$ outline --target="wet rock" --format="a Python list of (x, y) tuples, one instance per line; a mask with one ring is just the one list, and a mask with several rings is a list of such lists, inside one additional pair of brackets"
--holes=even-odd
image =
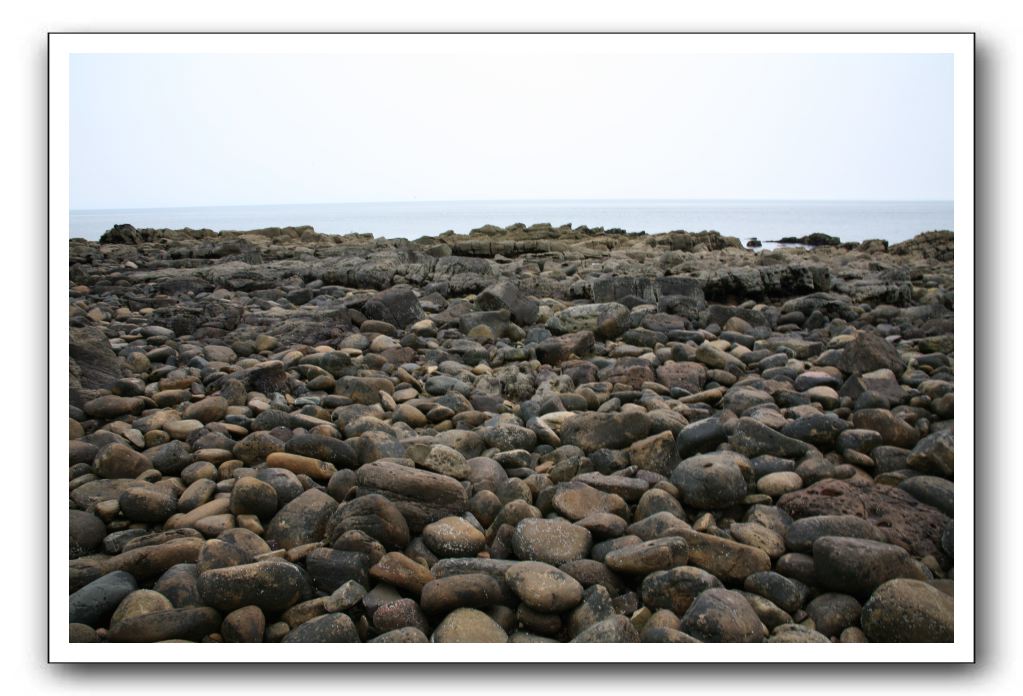
[(284, 443), (269, 433), (264, 431), (250, 433), (236, 444), (233, 449), (234, 456), (249, 465), (253, 465), (265, 462), (267, 456), (272, 453), (284, 451)]
[(850, 425), (847, 421), (833, 414), (825, 413), (801, 417), (785, 425), (780, 431), (784, 435), (811, 444), (823, 450), (833, 449), (842, 432), (849, 429)]
[(79, 623), (69, 623), (69, 643), (95, 643), (100, 641), (96, 632), (92, 627)]
[(661, 511), (648, 516), (628, 526), (626, 532), (643, 540), (648, 540), (676, 536), (680, 536), (683, 532), (692, 531), (690, 525), (669, 511)]
[(344, 441), (331, 437), (313, 434), (305, 434), (292, 437), (285, 444), (285, 451), (291, 453), (327, 462), (339, 469), (348, 468), (355, 468), (357, 464), (357, 456), (351, 445)]

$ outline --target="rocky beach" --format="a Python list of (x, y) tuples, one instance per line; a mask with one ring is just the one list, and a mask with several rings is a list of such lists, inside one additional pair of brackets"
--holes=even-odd
[(954, 331), (953, 234), (932, 231), (896, 245), (879, 240), (753, 251), (717, 232), (649, 234), (535, 223), (409, 240), (317, 234), (310, 226), (233, 232), (113, 228), (97, 241), (69, 240), (69, 637), (72, 642), (948, 642), (954, 638)]

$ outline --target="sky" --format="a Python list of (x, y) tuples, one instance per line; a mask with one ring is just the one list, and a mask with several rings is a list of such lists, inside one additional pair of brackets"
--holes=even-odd
[(430, 200), (617, 199), (952, 200), (953, 187), (953, 59), (951, 55), (794, 54), (790, 55), (326, 55), (78, 54), (71, 57), (70, 129), (71, 209), (101, 209)]

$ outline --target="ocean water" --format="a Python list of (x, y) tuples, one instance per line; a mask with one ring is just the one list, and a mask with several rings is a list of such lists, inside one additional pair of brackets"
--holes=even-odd
[(209, 228), (215, 230), (243, 230), (277, 226), (312, 225), (319, 233), (371, 233), (379, 237), (413, 239), (452, 230), (461, 234), (487, 224), (506, 226), (517, 222), (583, 225), (652, 233), (680, 230), (695, 231), (714, 230), (744, 241), (754, 237), (764, 242), (786, 236), (801, 236), (819, 231), (850, 242), (881, 238), (893, 243), (906, 240), (921, 232), (939, 229), (953, 230), (953, 203), (949, 201), (779, 201), (747, 200), (529, 200), (315, 204), (70, 211), (70, 236), (95, 240), (116, 223), (129, 223), (139, 228)]

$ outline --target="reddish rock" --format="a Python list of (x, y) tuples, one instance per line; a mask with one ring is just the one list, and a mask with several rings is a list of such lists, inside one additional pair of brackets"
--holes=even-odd
[(937, 509), (919, 502), (906, 492), (893, 487), (874, 485), (856, 485), (833, 479), (826, 479), (799, 491), (783, 495), (777, 504), (795, 519), (821, 515), (853, 515), (870, 521), (878, 527), (888, 542), (902, 547), (919, 557), (939, 553), (941, 536), (949, 518)]

